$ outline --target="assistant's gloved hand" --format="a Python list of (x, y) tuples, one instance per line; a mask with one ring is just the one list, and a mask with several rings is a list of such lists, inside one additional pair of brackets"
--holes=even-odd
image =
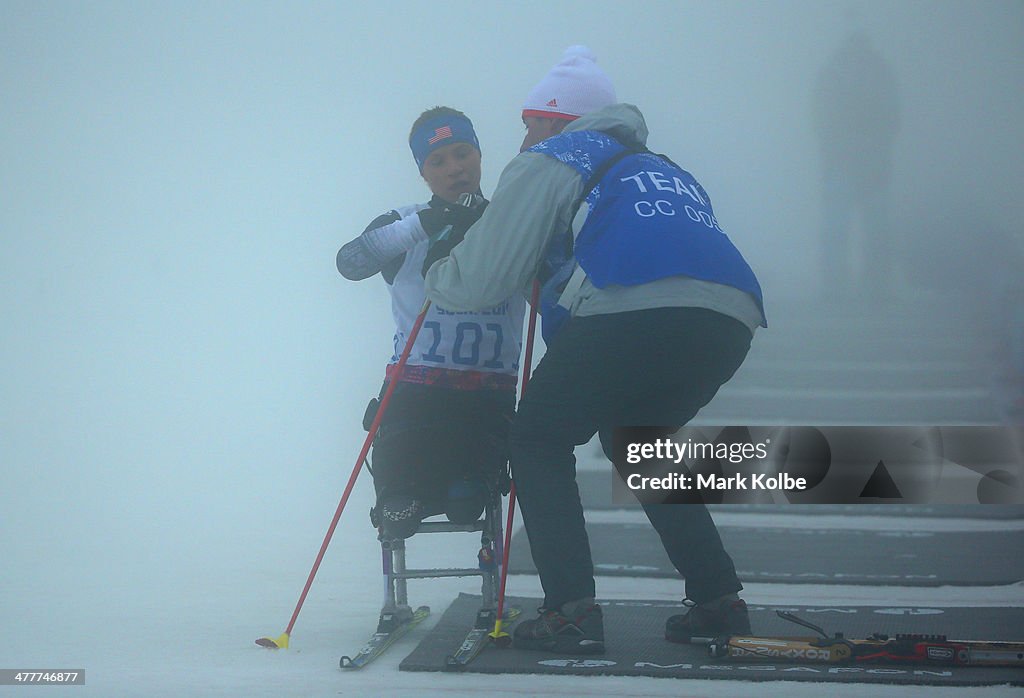
[(420, 221), (431, 240), (421, 272), (425, 276), (426, 272), (435, 262), (448, 256), (453, 248), (463, 240), (466, 232), (481, 216), (488, 203), (483, 197), (477, 194), (463, 194), (458, 204), (447, 204), (442, 207), (432, 207), (418, 211)]
[(420, 223), (432, 243), (446, 226), (445, 219), (445, 207), (440, 207), (429, 206), (417, 212)]

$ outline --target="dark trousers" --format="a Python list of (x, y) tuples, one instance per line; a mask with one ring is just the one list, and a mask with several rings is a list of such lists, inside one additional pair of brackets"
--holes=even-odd
[(372, 457), (374, 483), (378, 496), (398, 493), (410, 495), (431, 504), (444, 500), (448, 486), (452, 481), (467, 477), (480, 477), (490, 484), (496, 483), (507, 462), (507, 441), (515, 407), (515, 390), (458, 390), (430, 385), (399, 383), (391, 397), (374, 442)]
[[(684, 426), (735, 372), (749, 351), (751, 334), (742, 323), (721, 314), (698, 308), (660, 308), (606, 315), (573, 318), (551, 344), (532, 377), (518, 410), (510, 444), (510, 458), (517, 494), (534, 559), (545, 594), (545, 608), (556, 608), (567, 601), (596, 596), (593, 566), (575, 474), (574, 447), (588, 442), (596, 432), (619, 426)], [(704, 504), (662, 504), (643, 507), (674, 565), (686, 579), (686, 596), (699, 603), (742, 589), (732, 561)]]

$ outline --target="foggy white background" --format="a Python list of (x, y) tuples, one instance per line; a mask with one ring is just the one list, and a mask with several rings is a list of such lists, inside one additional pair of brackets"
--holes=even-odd
[[(1024, 206), (1024, 99), (1024, 5), (1018, 2), (622, 2), (81, 3), (4, 1), (0, 8), (0, 618), (36, 618), (18, 629), (42, 648), (64, 629), (94, 622), (98, 632), (121, 633), (153, 612), (173, 613), (175, 588), (242, 595), (260, 580), (287, 574), (296, 596), (360, 447), (362, 408), (379, 387), (393, 332), (382, 281), (346, 282), (335, 271), (334, 253), (379, 212), (429, 197), (405, 143), (410, 125), (422, 110), (443, 103), (470, 115), (482, 143), (485, 195), (521, 142), (520, 100), (571, 43), (588, 44), (624, 100), (642, 108), (651, 130), (650, 146), (694, 173), (713, 197), (718, 219), (761, 277), (770, 318), (773, 299), (815, 296), (819, 184), (809, 98), (816, 73), (855, 23), (868, 32), (897, 75), (903, 115), (893, 172), (894, 217), (903, 223), (918, 206), (985, 218), (1020, 240)], [(324, 566), (344, 567), (344, 545), (373, 546), (366, 520), (367, 477)], [(292, 598), (275, 599), (283, 609), (262, 632), (278, 629), (291, 610)], [(934, 245), (962, 244), (935, 232)]]

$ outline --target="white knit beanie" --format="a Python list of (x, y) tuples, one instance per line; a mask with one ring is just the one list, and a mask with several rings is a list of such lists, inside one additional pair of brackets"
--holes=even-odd
[(523, 106), (523, 116), (536, 116), (571, 120), (617, 102), (615, 90), (610, 79), (596, 64), (596, 58), (587, 46), (575, 45), (565, 49), (563, 58), (530, 92)]

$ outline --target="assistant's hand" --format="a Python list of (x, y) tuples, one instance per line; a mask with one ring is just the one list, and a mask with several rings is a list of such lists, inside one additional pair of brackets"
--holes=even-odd
[(488, 203), (481, 195), (463, 194), (458, 204), (448, 204), (443, 207), (431, 207), (418, 212), (421, 223), (431, 240), (421, 272), (425, 276), (426, 272), (435, 262), (448, 256), (453, 248), (463, 240), (466, 232), (481, 216)]

